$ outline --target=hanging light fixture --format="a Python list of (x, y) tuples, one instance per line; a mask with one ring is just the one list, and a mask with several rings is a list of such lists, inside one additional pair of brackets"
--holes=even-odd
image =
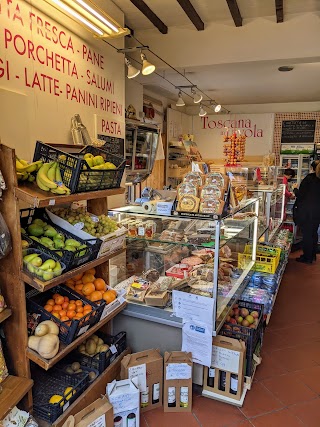
[(207, 111), (204, 109), (202, 105), (200, 105), (199, 116), (202, 117), (207, 115)]
[(221, 111), (222, 106), (220, 104), (216, 104), (216, 106), (214, 103), (213, 108), (214, 106), (214, 111), (217, 113)]
[(180, 107), (185, 106), (185, 103), (182, 97), (182, 93), (180, 90), (178, 94), (178, 99), (176, 103), (176, 106)]
[(69, 17), (94, 34), (95, 37), (106, 38), (124, 36), (130, 33), (129, 29), (124, 28), (90, 0), (44, 0), (48, 3)]
[(193, 95), (193, 100), (195, 104), (196, 102), (196, 104), (201, 102), (203, 98), (202, 94), (195, 92), (197, 91), (193, 88), (192, 87), (191, 92)]
[(143, 75), (147, 75), (152, 74), (155, 70), (156, 66), (147, 61), (146, 55), (142, 52), (141, 51), (142, 69), (142, 73)]
[(139, 70), (132, 65), (130, 61), (125, 56), (125, 63), (128, 68), (127, 77), (127, 78), (131, 79), (139, 75), (140, 74), (140, 70)]

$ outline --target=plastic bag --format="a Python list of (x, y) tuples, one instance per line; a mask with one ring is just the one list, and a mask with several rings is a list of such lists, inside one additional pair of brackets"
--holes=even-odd
[(8, 255), (12, 248), (11, 238), (9, 230), (2, 215), (0, 214), (0, 259), (3, 258)]

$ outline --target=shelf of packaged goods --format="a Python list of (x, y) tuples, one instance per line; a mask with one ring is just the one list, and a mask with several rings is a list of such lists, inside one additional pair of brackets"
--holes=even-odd
[[(52, 425), (54, 427), (62, 427), (68, 418), (69, 417), (76, 414), (85, 408), (97, 399), (106, 394), (106, 385), (116, 379), (120, 376), (121, 361), (125, 355), (130, 354), (131, 350), (128, 348), (123, 352), (122, 352), (102, 374), (74, 401), (69, 407)], [(50, 425), (42, 423), (41, 425), (45, 426), (45, 427)], [(105, 425), (104, 423), (101, 424)]]
[(35, 363), (41, 367), (46, 370), (50, 369), (54, 365), (82, 343), (86, 339), (91, 336), (94, 332), (98, 330), (104, 325), (113, 319), (117, 315), (126, 307), (127, 303), (123, 302), (120, 306), (102, 320), (92, 327), (86, 332), (74, 340), (71, 344), (67, 345), (60, 343), (59, 351), (56, 356), (48, 360), (42, 357), (36, 352), (28, 348), (26, 352), (27, 358), (31, 360)]
[(12, 310), (9, 308), (5, 308), (0, 314), (0, 323), (2, 322), (12, 315)]
[(82, 265), (59, 276), (47, 282), (43, 282), (35, 277), (30, 277), (23, 269), (20, 273), (21, 280), (38, 290), (38, 291), (43, 292), (65, 282), (76, 275), (84, 272), (88, 270), (104, 263), (108, 261), (112, 258), (120, 254), (125, 252), (125, 249), (121, 249), (106, 256), (103, 256), (99, 258)]
[(32, 387), (33, 385), (33, 380), (25, 378), (10, 375), (1, 383), (2, 391), (0, 394), (0, 420), (2, 420), (21, 400)]
[(24, 186), (20, 186), (15, 188), (15, 196), (20, 200), (25, 202), (31, 206), (37, 208), (45, 207), (62, 204), (65, 204), (83, 200), (102, 199), (110, 196), (123, 194), (126, 190), (123, 188), (109, 189), (79, 193), (68, 195), (54, 195), (53, 193), (47, 192), (41, 190), (35, 185), (26, 185)]

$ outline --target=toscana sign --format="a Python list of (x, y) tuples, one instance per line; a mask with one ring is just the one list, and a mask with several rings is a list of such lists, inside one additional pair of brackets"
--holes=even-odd
[(211, 119), (207, 116), (201, 117), (202, 123), (202, 129), (221, 129), (221, 135), (226, 135), (238, 130), (248, 138), (251, 137), (258, 137), (262, 138), (264, 136), (263, 129), (259, 128), (256, 123), (253, 122), (250, 118), (242, 119), (234, 119), (236, 120), (228, 119), (218, 119), (220, 120), (215, 119), (209, 120)]

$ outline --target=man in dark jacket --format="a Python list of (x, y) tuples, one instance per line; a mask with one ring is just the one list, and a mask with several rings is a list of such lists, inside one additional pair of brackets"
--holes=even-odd
[(307, 175), (301, 183), (299, 189), (295, 189), (294, 191), (297, 198), (293, 210), (294, 221), (296, 225), (300, 226), (303, 237), (302, 243), (303, 255), (296, 259), (299, 262), (310, 264), (316, 259), (318, 236), (317, 232), (320, 222), (320, 161), (314, 161), (311, 166), (314, 172)]

